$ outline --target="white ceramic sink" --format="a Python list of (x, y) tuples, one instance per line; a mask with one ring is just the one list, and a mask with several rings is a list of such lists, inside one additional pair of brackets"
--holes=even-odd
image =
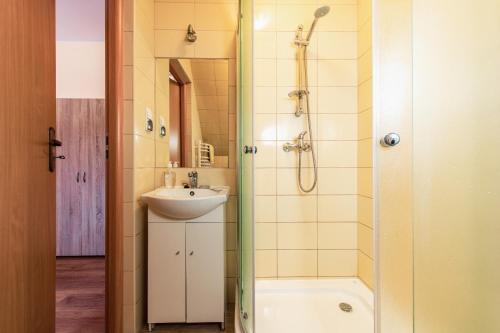
[(148, 207), (156, 213), (174, 219), (184, 219), (184, 220), (196, 218), (205, 215), (227, 201), (229, 189), (228, 187), (214, 187), (209, 189), (175, 188), (159, 188), (151, 192), (146, 193), (141, 196), (142, 201), (146, 203)]

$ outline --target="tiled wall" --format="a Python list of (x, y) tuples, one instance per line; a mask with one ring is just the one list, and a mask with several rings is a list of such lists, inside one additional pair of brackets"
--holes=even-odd
[(371, 7), (371, 0), (359, 0), (358, 11), (358, 27), (359, 31), (358, 46), (358, 158), (358, 222), (358, 275), (369, 287), (373, 288), (373, 219), (372, 160), (372, 146), (373, 142), (372, 129), (372, 78)]
[[(255, 9), (255, 136), (259, 150), (256, 156), (256, 244), (257, 278), (357, 276), (358, 266), (357, 206), (358, 200), (358, 165), (357, 161), (358, 131), (358, 115), (357, 96), (358, 84), (357, 61), (357, 0), (332, 1), (320, 4), (305, 0), (258, 0)], [(294, 115), (296, 103), (286, 95), (296, 88), (296, 49), (293, 42), (297, 25), (302, 24), (309, 30), (315, 9), (324, 4), (331, 6), (331, 12), (319, 21), (309, 47), (309, 73), (312, 125), (318, 163), (319, 184), (313, 192), (305, 195), (299, 191), (297, 177), (297, 153), (285, 153), (282, 148), (283, 143), (295, 140), (300, 132), (307, 129), (305, 116), (298, 118)], [(305, 162), (304, 178), (309, 186), (312, 178), (312, 162), (309, 153)]]
[[(164, 153), (168, 147), (168, 141), (160, 138), (157, 131), (159, 127), (158, 119), (161, 114), (168, 122), (168, 109), (155, 109), (155, 57), (184, 57), (229, 58), (230, 67), (229, 112), (230, 168), (224, 169), (198, 170), (201, 184), (231, 186), (231, 195), (227, 205), (226, 244), (226, 280), (228, 302), (234, 302), (234, 290), (236, 279), (236, 190), (235, 149), (236, 121), (235, 40), (237, 3), (233, 2), (225, 3), (174, 2), (147, 0), (125, 0), (124, 9), (124, 187), (124, 332), (140, 332), (146, 320), (146, 272), (147, 268), (146, 247), (146, 212), (140, 201), (141, 194), (163, 185), (163, 174), (168, 161), (168, 154)], [(194, 45), (184, 42), (185, 33), (188, 23), (193, 23), (199, 35), (198, 41)], [(145, 108), (150, 109), (156, 121), (154, 132), (149, 133), (145, 131)], [(187, 173), (189, 169), (180, 168), (176, 169), (178, 185), (188, 180)]]

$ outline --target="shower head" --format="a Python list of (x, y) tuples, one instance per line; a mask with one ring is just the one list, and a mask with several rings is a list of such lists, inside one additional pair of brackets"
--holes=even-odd
[(320, 18), (328, 14), (330, 10), (330, 7), (328, 6), (322, 6), (315, 11), (314, 15), (316, 19)]
[(312, 33), (319, 18), (321, 18), (328, 14), (330, 10), (330, 7), (328, 6), (322, 6), (315, 10), (314, 17), (315, 17), (307, 36), (306, 41), (309, 41), (311, 37)]

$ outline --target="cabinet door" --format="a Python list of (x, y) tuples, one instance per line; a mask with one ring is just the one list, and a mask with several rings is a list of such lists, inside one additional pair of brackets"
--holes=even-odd
[(62, 146), (57, 149), (58, 154), (65, 156), (65, 160), (57, 162), (56, 175), (57, 179), (56, 184), (57, 189), (56, 194), (57, 198), (56, 202), (57, 212), (56, 223), (57, 227), (56, 256), (78, 256), (82, 255), (82, 193), (81, 189), (82, 179), (82, 174), (80, 170), (80, 146), (79, 142), (81, 125), (79, 117), (80, 113), (80, 104), (79, 100), (71, 99), (57, 99), (57, 136), (62, 142)]
[(186, 290), (187, 298), (187, 322), (224, 322), (224, 227), (223, 223), (186, 223), (186, 262), (187, 286)]
[(80, 151), (82, 178), (82, 255), (86, 256), (105, 255), (105, 197), (105, 146), (105, 126), (106, 122), (105, 113), (105, 101), (102, 99), (81, 99), (80, 118), (81, 131), (80, 138)]
[(185, 223), (148, 223), (148, 323), (186, 322), (185, 304)]

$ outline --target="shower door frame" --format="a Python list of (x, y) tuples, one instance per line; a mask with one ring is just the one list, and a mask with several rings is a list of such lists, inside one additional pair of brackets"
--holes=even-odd
[[(373, 107), (373, 181), (374, 209), (373, 213), (374, 223), (374, 316), (376, 333), (392, 332), (413, 333), (413, 244), (412, 173), (412, 142), (413, 138), (412, 125), (412, 82), (413, 78), (412, 53), (412, 0), (372, 0), (372, 51), (373, 85), (372, 89)], [(395, 147), (382, 147), (378, 140), (389, 132), (399, 133), (402, 141)]]

